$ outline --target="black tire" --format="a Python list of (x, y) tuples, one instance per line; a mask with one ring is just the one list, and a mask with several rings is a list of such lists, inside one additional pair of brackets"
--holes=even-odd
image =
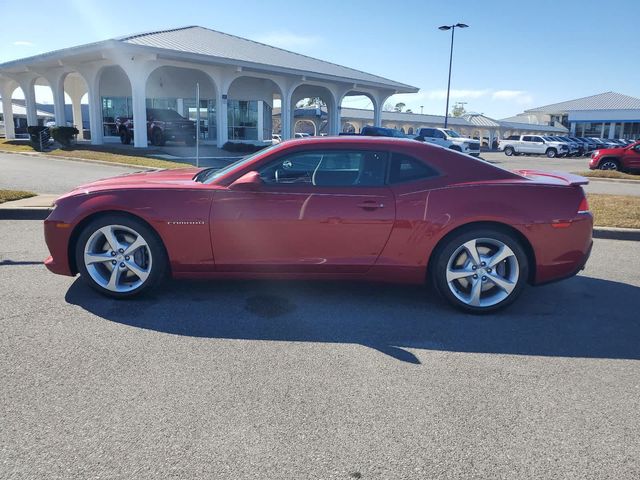
[(450, 148), (450, 149), (455, 151), (460, 152), (462, 151), (460, 147), (456, 145), (452, 145)]
[(602, 170), (619, 171), (621, 170), (619, 161), (616, 159), (609, 158), (605, 158), (600, 161), (600, 162), (598, 166), (598, 169)]
[[(128, 298), (149, 292), (156, 287), (165, 277), (168, 261), (164, 246), (158, 234), (144, 222), (127, 214), (108, 214), (95, 219), (85, 226), (78, 237), (75, 247), (75, 257), (76, 265), (82, 279), (92, 288), (104, 295), (114, 298)], [(142, 236), (149, 250), (151, 260), (148, 270), (148, 276), (138, 287), (124, 291), (113, 291), (98, 283), (89, 272), (84, 257), (88, 242), (102, 227), (115, 226), (129, 228)], [(107, 264), (111, 262), (103, 262), (97, 265), (104, 265), (103, 271), (108, 277), (108, 269), (115, 268)], [(105, 250), (104, 254), (109, 253)]]
[(151, 144), (155, 146), (164, 146), (166, 142), (164, 138), (163, 132), (158, 128), (157, 128), (152, 131), (151, 140)]
[(548, 148), (545, 153), (548, 158), (553, 158), (557, 157), (558, 153), (556, 149), (554, 148)]
[[(529, 274), (529, 265), (526, 253), (519, 240), (506, 229), (495, 227), (481, 227), (464, 229), (444, 239), (434, 253), (430, 265), (430, 280), (442, 297), (455, 307), (463, 311), (475, 314), (485, 314), (497, 311), (506, 307), (515, 301), (525, 287)], [(513, 258), (509, 257), (509, 265), (498, 266), (494, 267), (497, 271), (488, 273), (484, 269), (489, 267), (481, 266), (482, 270), (477, 270), (483, 276), (498, 273), (497, 268), (510, 270), (517, 273), (517, 281), (512, 282), (512, 290), (508, 293), (503, 292), (490, 279), (482, 283), (483, 279), (479, 280), (483, 288), (487, 288), (486, 292), (489, 303), (485, 306), (476, 306), (466, 303), (453, 293), (452, 288), (464, 288), (460, 283), (453, 282), (456, 286), (451, 286), (447, 280), (447, 272), (450, 260), (453, 256), (462, 254), (458, 252), (465, 243), (475, 239), (488, 240), (508, 246), (514, 254)], [(486, 243), (478, 242), (479, 248), (485, 249)], [(494, 297), (497, 303), (489, 304)], [(504, 293), (508, 296), (499, 300)], [(462, 296), (461, 291), (456, 292)]]
[(510, 156), (514, 155), (515, 151), (513, 147), (509, 146), (507, 147), (505, 147), (504, 152), (506, 156)]
[(123, 129), (120, 132), (120, 139), (122, 144), (127, 145), (131, 144), (131, 136), (127, 130)]

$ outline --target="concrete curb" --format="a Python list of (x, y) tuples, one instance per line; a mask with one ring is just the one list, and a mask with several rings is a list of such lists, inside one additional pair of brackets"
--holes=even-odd
[(640, 241), (640, 229), (625, 228), (603, 227), (594, 227), (593, 232), (593, 238), (604, 239), (618, 240), (633, 241)]
[(630, 184), (635, 184), (640, 185), (640, 180), (624, 179), (603, 178), (601, 177), (584, 177), (587, 178), (591, 183), (591, 181), (602, 182), (623, 183)]
[(51, 207), (36, 207), (32, 208), (4, 208), (0, 209), (0, 220), (43, 220), (47, 218), (51, 211)]

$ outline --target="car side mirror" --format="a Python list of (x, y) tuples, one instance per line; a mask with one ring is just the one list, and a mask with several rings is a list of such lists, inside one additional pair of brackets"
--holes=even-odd
[(228, 188), (231, 190), (240, 191), (259, 191), (264, 182), (257, 171), (250, 171), (240, 177), (230, 184)]

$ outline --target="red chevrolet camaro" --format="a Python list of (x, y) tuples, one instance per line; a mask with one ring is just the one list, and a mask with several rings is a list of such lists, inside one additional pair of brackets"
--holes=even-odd
[(407, 139), (353, 136), (312, 138), (281, 143), (220, 169), (185, 169), (133, 174), (102, 180), (80, 187), (59, 198), (45, 224), (45, 236), (51, 255), (44, 263), (54, 274), (79, 275), (98, 291), (113, 297), (128, 297), (147, 291), (169, 274), (176, 278), (252, 278), (364, 280), (432, 284), (452, 304), (469, 312), (491, 312), (512, 303), (527, 283), (541, 284), (572, 276), (585, 266), (592, 244), (592, 220), (582, 187), (586, 179), (574, 175), (528, 171), (509, 172), (478, 159), (443, 148)]

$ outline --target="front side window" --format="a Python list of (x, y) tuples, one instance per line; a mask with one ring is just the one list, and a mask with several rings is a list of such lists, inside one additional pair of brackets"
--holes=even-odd
[(530, 136), (524, 136), (521, 141), (530, 142), (532, 141), (532, 137)]
[(397, 153), (393, 153), (390, 164), (389, 183), (399, 183), (422, 179), (437, 176), (438, 172), (434, 169), (422, 161), (408, 155)]
[(298, 184), (322, 187), (353, 186), (381, 186), (385, 183), (386, 163), (387, 154), (381, 152), (361, 151), (314, 151), (296, 153), (277, 160), (262, 168), (259, 172), (262, 179), (266, 184)]

